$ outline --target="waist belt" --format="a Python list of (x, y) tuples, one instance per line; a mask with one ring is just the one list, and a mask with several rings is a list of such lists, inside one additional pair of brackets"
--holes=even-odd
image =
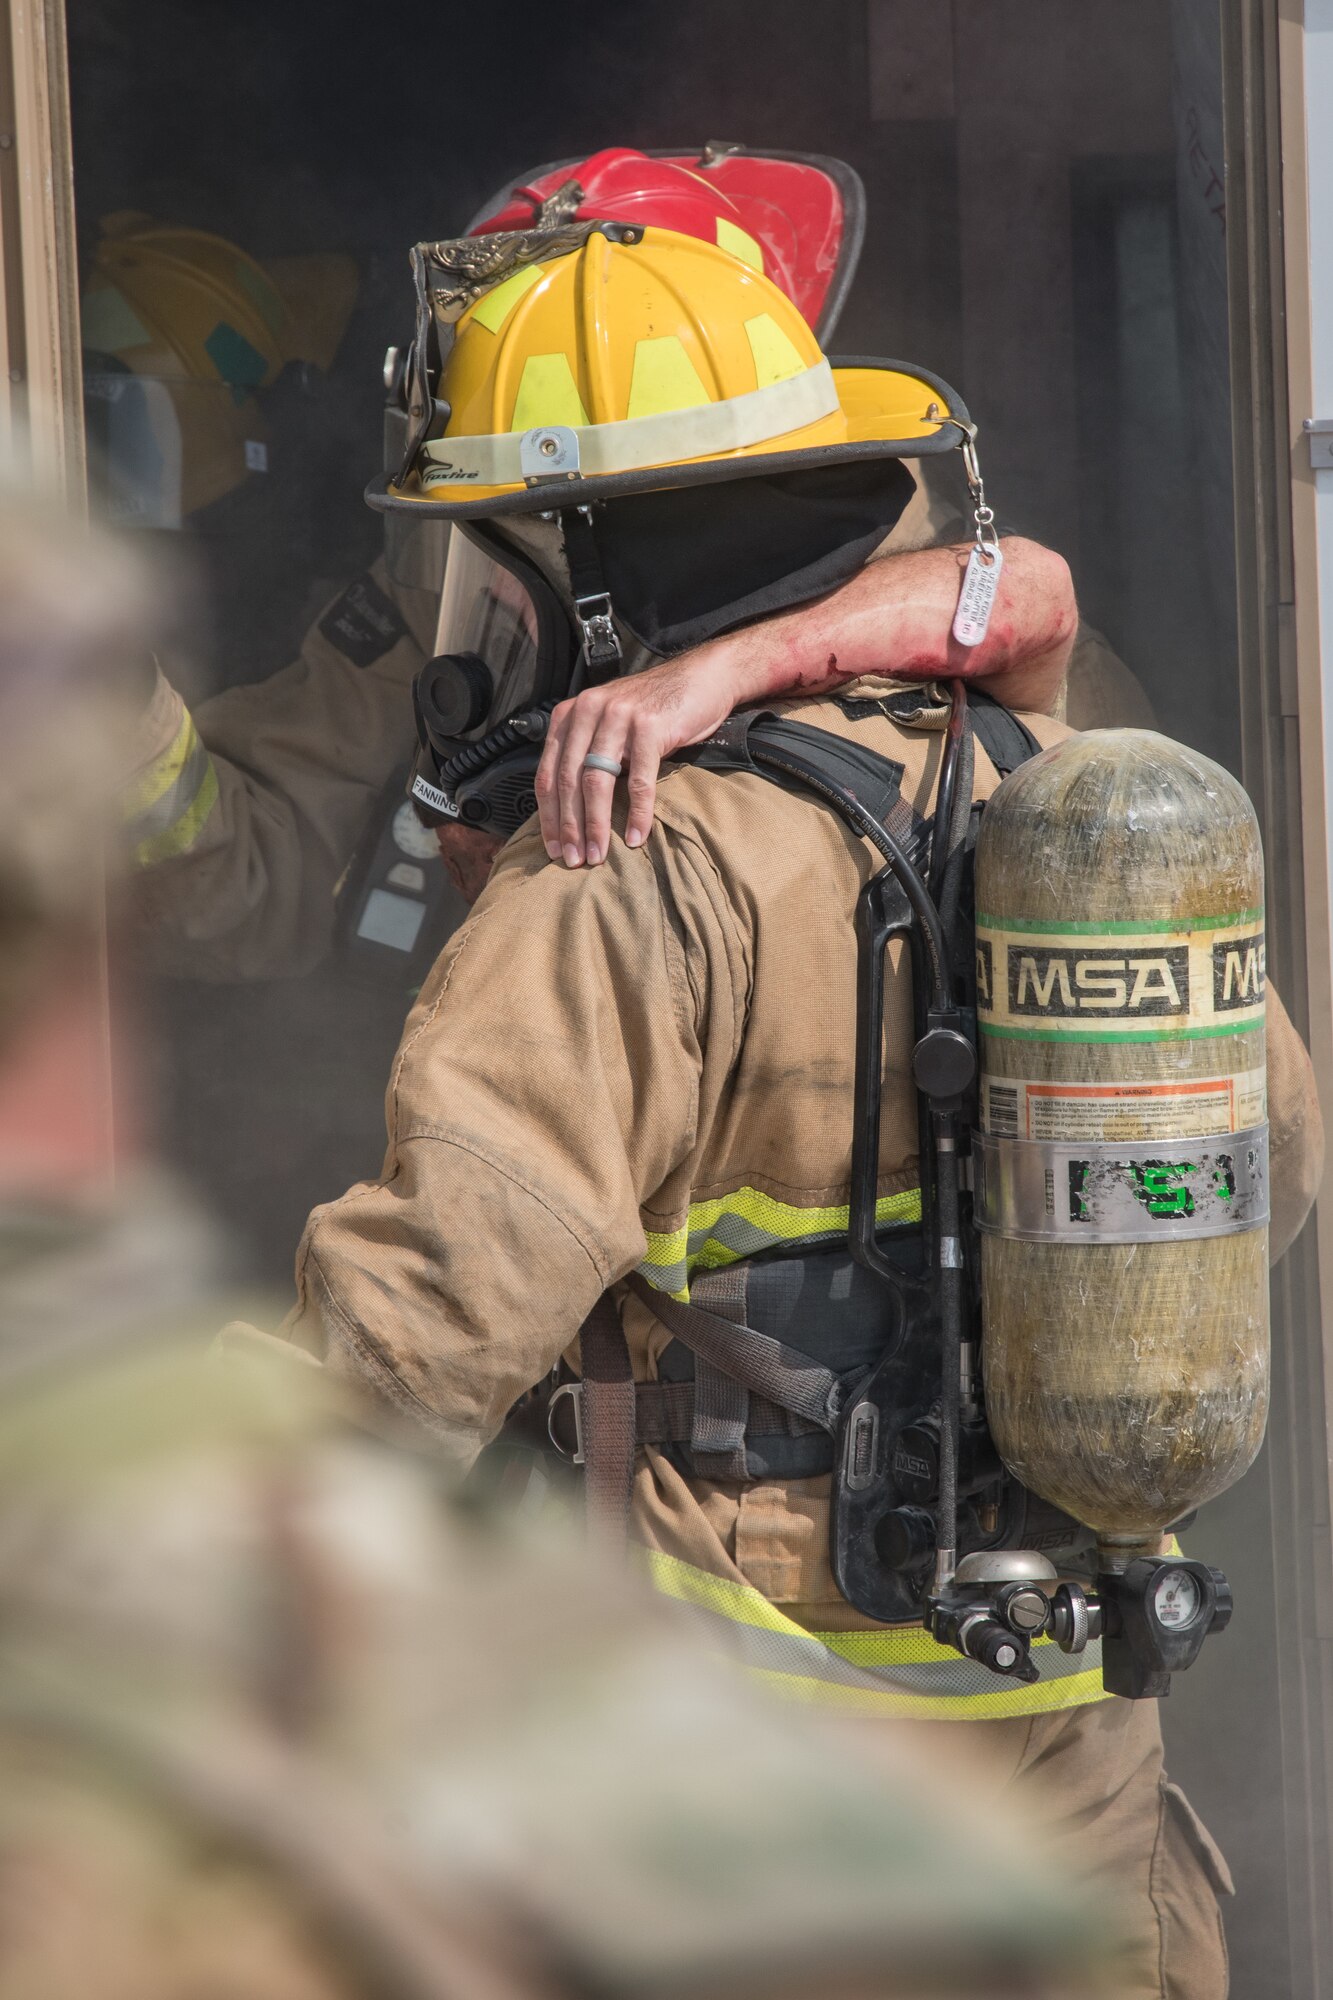
[[(589, 1506), (605, 1525), (625, 1516), (637, 1446), (663, 1446), (686, 1477), (745, 1480), (767, 1477), (809, 1477), (833, 1468), (835, 1435), (848, 1389), (884, 1350), (883, 1328), (866, 1315), (849, 1254), (841, 1245), (827, 1252), (760, 1265), (744, 1263), (696, 1277), (688, 1305), (654, 1288), (637, 1272), (626, 1283), (674, 1337), (660, 1364), (677, 1377), (636, 1385), (618, 1310), (609, 1295), (601, 1300), (581, 1332), (582, 1381), (556, 1393), (573, 1401), (576, 1421), (576, 1456), (586, 1464)], [(823, 1326), (832, 1365), (751, 1323), (755, 1317), (775, 1315), (774, 1295), (808, 1295), (814, 1265), (831, 1275), (827, 1288), (842, 1295), (842, 1310)]]
[[(634, 1436), (636, 1445), (691, 1444), (695, 1436), (697, 1393), (694, 1382), (634, 1383)], [(821, 1428), (761, 1396), (751, 1394), (745, 1426), (746, 1437), (762, 1438), (779, 1437), (800, 1438), (821, 1436)], [(574, 1398), (575, 1446), (571, 1455), (576, 1465), (585, 1463), (583, 1400), (586, 1388), (585, 1382), (566, 1383), (556, 1390), (551, 1402), (558, 1407), (561, 1398)]]

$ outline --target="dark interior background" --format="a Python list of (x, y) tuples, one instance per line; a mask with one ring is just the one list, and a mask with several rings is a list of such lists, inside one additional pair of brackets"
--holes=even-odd
[[(1095, 9), (1049, 0), (599, 0), (464, 8), (406, 0), (378, 10), (346, 0), (69, 0), (77, 205), (85, 257), (103, 215), (128, 208), (218, 231), (260, 257), (336, 249), (356, 257), (362, 292), (325, 394), (313, 464), (226, 547), (178, 538), (191, 582), (180, 672), (190, 694), (266, 675), (291, 657), (316, 604), (375, 555), (380, 533), (359, 492), (380, 461), (381, 354), (410, 330), (409, 245), (460, 231), (484, 198), (526, 169), (612, 144), (701, 147), (709, 138), (842, 155), (864, 178), (869, 209), (865, 251), (834, 347), (918, 360), (957, 385), (981, 425), (981, 457), (1001, 520), (1060, 548), (1072, 563), (1084, 610), (1148, 689), (1163, 728), (1235, 768), (1240, 761), (1232, 609), (1217, 11), (1208, 0), (1110, 0)], [(235, 989), (183, 983), (149, 997), (166, 1146), (229, 1225), (236, 1274), (284, 1288), (308, 1207), (379, 1169), (382, 1087), (409, 995), (329, 965), (310, 979)], [(1272, 1615), (1266, 1483), (1259, 1472), (1202, 1517), (1190, 1546), (1231, 1568), (1242, 1611), (1170, 1701), (1172, 1762), (1232, 1855), (1242, 1890), (1231, 1926), (1238, 1996), (1286, 1992), (1284, 1855), (1263, 1829), (1278, 1766), (1274, 1704), (1262, 1695)]]

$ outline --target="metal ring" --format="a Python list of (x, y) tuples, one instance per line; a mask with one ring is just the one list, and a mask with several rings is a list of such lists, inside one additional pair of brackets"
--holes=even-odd
[(590, 750), (583, 760), (582, 768), (586, 770), (594, 770), (618, 777), (623, 773), (623, 762)]
[[(578, 1467), (585, 1463), (582, 1418), (582, 1381), (561, 1384), (553, 1392), (547, 1406), (547, 1430), (551, 1443), (560, 1456)], [(573, 1415), (575, 1438), (573, 1452), (569, 1451), (559, 1438), (556, 1426), (556, 1414), (561, 1401), (569, 1400)]]

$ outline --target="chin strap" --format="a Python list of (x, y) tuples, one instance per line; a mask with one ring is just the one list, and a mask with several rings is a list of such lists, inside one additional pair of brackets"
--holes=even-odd
[(589, 684), (598, 684), (614, 677), (623, 665), (623, 651), (615, 626), (611, 599), (605, 579), (589, 506), (560, 510), (559, 519), (578, 629), (581, 637)]

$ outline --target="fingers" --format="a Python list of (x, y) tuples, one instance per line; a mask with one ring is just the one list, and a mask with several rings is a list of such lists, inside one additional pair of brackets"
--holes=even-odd
[(625, 836), (628, 847), (642, 846), (652, 827), (661, 760), (674, 746), (708, 732), (718, 718), (678, 714), (679, 701), (666, 701), (671, 720), (660, 711), (676, 682), (664, 669), (655, 669), (636, 680), (588, 689), (554, 709), (535, 785), (543, 840), (549, 856), (571, 867), (600, 864), (609, 852), (616, 779), (613, 773), (583, 768), (590, 751), (620, 765), (628, 774), (629, 809)]
[(573, 867), (603, 859), (609, 847), (611, 806), (615, 782), (614, 774), (584, 769), (584, 760), (591, 749), (616, 762), (623, 754), (627, 724), (624, 714), (618, 712), (610, 689), (591, 689), (555, 708), (537, 777), (536, 789), (543, 839), (549, 856)]
[(574, 701), (564, 730), (556, 776), (557, 839), (561, 856), (568, 867), (579, 867), (584, 860), (584, 825), (582, 779), (582, 761), (590, 746), (600, 718), (601, 702), (589, 700), (585, 695)]
[[(613, 773), (581, 768), (580, 773), (585, 838), (584, 853), (589, 865), (596, 866), (606, 858), (610, 845), (612, 804), (617, 780)], [(590, 744), (591, 750), (611, 763), (624, 765), (630, 724), (624, 705), (610, 699), (605, 707)]]
[(535, 785), (544, 843), (549, 857), (572, 867), (581, 866), (584, 856), (584, 834), (581, 784), (582, 764), (600, 716), (602, 690), (590, 690), (555, 707)]
[(553, 860), (560, 860), (558, 779), (566, 725), (575, 705), (571, 699), (557, 704), (552, 714), (535, 781), (535, 787), (542, 838), (549, 857)]
[(657, 777), (660, 767), (662, 751), (656, 734), (641, 725), (631, 733), (628, 749), (628, 780), (629, 808), (626, 825), (625, 839), (627, 847), (634, 848), (644, 843), (651, 829), (654, 815)]

